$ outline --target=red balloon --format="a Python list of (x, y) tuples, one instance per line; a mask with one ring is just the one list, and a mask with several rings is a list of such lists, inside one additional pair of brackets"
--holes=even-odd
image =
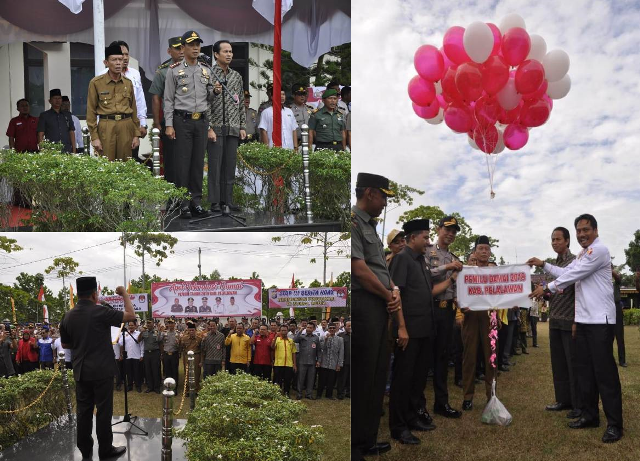
[(502, 39), (502, 51), (506, 62), (511, 66), (518, 66), (524, 61), (530, 52), (531, 42), (529, 35), (524, 28), (515, 27), (508, 30), (504, 35)]
[(523, 147), (527, 143), (528, 139), (528, 132), (527, 128), (519, 124), (515, 123), (509, 125), (505, 130), (503, 135), (503, 139), (506, 147), (512, 150), (517, 150)]
[(419, 106), (414, 103), (412, 105), (414, 112), (420, 117), (426, 119), (430, 119), (435, 117), (438, 113), (440, 109), (440, 105), (438, 100), (434, 99), (431, 104), (425, 107)]
[(462, 133), (468, 132), (473, 127), (473, 118), (469, 109), (465, 106), (463, 104), (454, 102), (447, 107), (444, 112), (444, 120), (446, 125), (455, 132)]
[(453, 26), (446, 31), (443, 41), (443, 48), (446, 55), (452, 62), (458, 65), (467, 62), (471, 61), (464, 48), (463, 42), (464, 28), (459, 26)]
[(538, 100), (529, 100), (524, 102), (519, 119), (521, 124), (528, 127), (537, 127), (543, 125), (548, 120), (550, 113), (550, 109), (548, 104), (543, 98)]
[(442, 90), (442, 94), (446, 101), (450, 103), (456, 101), (462, 101), (462, 96), (459, 92), (456, 86), (455, 79), (457, 69), (455, 66), (448, 69), (445, 73), (443, 78), (441, 82)]
[(502, 37), (501, 33), (499, 29), (495, 24), (491, 23), (487, 23), (493, 34), (494, 40), (494, 45), (492, 50), (490, 56), (496, 56), (500, 53), (501, 47), (501, 43)]
[(484, 90), (490, 95), (495, 95), (505, 86), (509, 78), (509, 67), (501, 56), (491, 56), (482, 66), (482, 75), (483, 77), (482, 82)]
[(418, 76), (414, 76), (408, 84), (408, 92), (411, 100), (419, 106), (428, 106), (434, 100), (436, 95), (435, 91), (435, 87), (433, 83), (425, 80)]
[(511, 110), (507, 111), (503, 109), (501, 113), (498, 118), (498, 120), (501, 124), (506, 125), (516, 122), (519, 118), (522, 106), (522, 101), (517, 107)]
[(474, 109), (474, 115), (479, 125), (495, 125), (495, 124), (503, 110), (496, 99), (488, 96), (483, 96), (477, 100)]
[(478, 125), (475, 129), (473, 133), (473, 138), (476, 144), (480, 150), (488, 154), (492, 153), (495, 149), (498, 142), (499, 135), (497, 130), (494, 125)]
[(476, 63), (468, 62), (460, 65), (456, 71), (455, 80), (456, 87), (465, 101), (474, 101), (481, 97), (483, 88), (482, 83), (482, 77), (481, 66)]
[(519, 65), (515, 77), (516, 89), (518, 93), (523, 94), (532, 93), (537, 91), (545, 80), (544, 68), (540, 62), (536, 60), (526, 60)]
[(435, 82), (440, 80), (444, 72), (444, 60), (437, 48), (431, 45), (424, 45), (419, 47), (414, 55), (414, 65), (419, 75), (423, 78), (429, 81)]
[(531, 93), (527, 93), (522, 95), (523, 99), (527, 100), (536, 99), (541, 99), (546, 93), (548, 87), (548, 83), (546, 79), (543, 82), (537, 90)]
[(550, 111), (553, 109), (553, 101), (546, 93), (542, 95), (541, 99), (545, 100), (549, 105)]

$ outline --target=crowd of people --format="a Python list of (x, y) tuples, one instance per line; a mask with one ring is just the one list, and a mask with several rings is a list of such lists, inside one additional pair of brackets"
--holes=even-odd
[[(540, 267), (547, 275), (546, 282), (532, 287), (531, 305), (497, 310), (498, 335), (496, 364), (492, 362), (490, 311), (477, 311), (458, 305), (455, 284), (463, 264), (449, 249), (461, 227), (454, 216), (445, 216), (436, 223), (437, 240), (431, 244), (429, 237), (430, 223), (428, 219), (415, 219), (404, 223), (402, 231), (395, 229), (388, 234), (388, 254), (376, 232), (377, 220), (393, 192), (389, 187), (389, 179), (378, 175), (359, 172), (355, 190), (357, 202), (352, 209), (352, 317), (355, 326), (352, 414), (352, 460), (360, 461), (366, 456), (376, 456), (391, 450), (391, 444), (377, 439), (386, 387), (389, 398), (389, 427), (392, 438), (403, 444), (416, 445), (422, 442), (414, 433), (437, 429), (428, 409), (427, 379), (433, 376), (433, 413), (448, 418), (460, 418), (464, 411), (472, 410), (476, 383), (484, 383), (487, 403), (492, 395), (492, 384), (499, 373), (509, 373), (513, 355), (527, 354), (527, 336), (530, 331), (534, 348), (538, 347), (537, 324), (541, 312), (548, 310), (552, 372), (556, 401), (545, 408), (549, 411), (568, 410), (569, 428), (599, 427), (598, 400), (602, 399), (608, 426), (601, 440), (607, 444), (619, 440), (623, 434), (621, 386), (613, 352), (614, 333), (622, 329), (621, 303), (614, 296), (615, 281), (620, 278), (613, 268), (608, 250), (598, 238), (597, 220), (591, 215), (584, 214), (575, 219), (576, 236), (582, 250), (577, 257), (569, 252), (570, 232), (559, 226), (551, 232), (551, 246), (558, 256), (553, 265), (534, 257), (528, 260), (527, 265)], [(491, 240), (485, 235), (477, 237), (471, 253), (463, 257), (465, 265), (483, 267), (493, 266)], [(462, 411), (450, 407), (446, 376), (450, 366), (455, 370), (454, 383), (463, 389)], [(623, 335), (618, 334), (619, 365), (625, 367)], [(636, 274), (636, 285), (640, 290), (640, 274)]]
[[(267, 90), (269, 100), (261, 104), (258, 111), (250, 108), (251, 96), (241, 75), (230, 67), (233, 59), (233, 45), (227, 40), (219, 40), (213, 46), (213, 63), (201, 50), (202, 40), (196, 31), (188, 31), (182, 36), (169, 39), (167, 53), (171, 57), (157, 68), (149, 91), (152, 103), (153, 126), (161, 130), (161, 152), (165, 180), (189, 190), (190, 198), (175, 206), (182, 218), (201, 217), (224, 210), (241, 211), (231, 198), (235, 181), (238, 145), (247, 142), (262, 142), (272, 147), (273, 128), (272, 85)], [(149, 156), (138, 156), (140, 142), (147, 134), (147, 106), (140, 72), (129, 66), (130, 53), (129, 46), (125, 41), (113, 41), (105, 50), (105, 73), (92, 79), (88, 87), (86, 120), (93, 150), (112, 161), (133, 158), (141, 162), (150, 162)], [(307, 104), (308, 86), (296, 83), (291, 89), (292, 103), (285, 108), (286, 92), (282, 90), (282, 148), (292, 149), (301, 148), (301, 126), (306, 123), (309, 128), (309, 143), (319, 149), (346, 150), (350, 144), (350, 87), (333, 80), (328, 84), (318, 108)], [(18, 116), (11, 120), (6, 133), (9, 138), (9, 146), (19, 152), (36, 151), (43, 139), (61, 143), (65, 152), (82, 153), (85, 148), (78, 118), (70, 112), (70, 100), (57, 89), (51, 89), (49, 102), (52, 107), (36, 117), (30, 115), (30, 102), (25, 98), (17, 102)], [(208, 159), (208, 199), (212, 206), (206, 211), (202, 204), (205, 151)]]

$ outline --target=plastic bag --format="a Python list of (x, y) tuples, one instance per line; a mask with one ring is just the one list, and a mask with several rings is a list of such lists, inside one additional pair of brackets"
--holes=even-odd
[(508, 426), (512, 421), (512, 416), (501, 402), (500, 402), (495, 393), (496, 383), (494, 378), (492, 385), (492, 394), (490, 399), (482, 413), (481, 422), (488, 424), (494, 424), (502, 426)]

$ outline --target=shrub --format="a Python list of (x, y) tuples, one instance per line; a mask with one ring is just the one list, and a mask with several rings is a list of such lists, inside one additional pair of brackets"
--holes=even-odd
[(177, 189), (172, 184), (152, 176), (147, 168), (133, 160), (125, 162), (111, 162), (103, 157), (78, 156), (60, 153), (60, 144), (44, 143), (40, 153), (18, 153), (12, 150), (0, 151), (0, 178), (5, 178), (34, 204), (31, 219), (27, 222), (39, 231), (158, 231), (164, 229), (163, 216), (160, 210), (169, 200), (186, 197), (185, 189)]
[(320, 444), (324, 438), (321, 426), (307, 427), (297, 421), (306, 408), (303, 403), (290, 400), (283, 396), (277, 386), (247, 374), (242, 373), (231, 375), (225, 372), (221, 372), (206, 379), (199, 394), (194, 411), (190, 413), (185, 428), (177, 434), (186, 441), (186, 452), (188, 461), (223, 460), (250, 461), (314, 461), (320, 458)]
[(640, 325), (640, 309), (627, 309), (623, 310), (623, 315), (624, 325)]
[[(66, 403), (62, 383), (62, 378), (59, 374), (54, 380), (46, 394), (34, 405), (26, 410), (10, 414), (0, 413), (0, 451), (14, 444), (25, 437), (57, 419), (66, 413)], [(0, 380), (0, 411), (14, 410), (23, 408), (33, 402), (43, 393), (53, 376), (54, 370), (38, 370), (18, 376)], [(72, 371), (67, 370), (69, 384), (73, 392), (75, 383)], [(72, 401), (76, 400), (71, 393)]]

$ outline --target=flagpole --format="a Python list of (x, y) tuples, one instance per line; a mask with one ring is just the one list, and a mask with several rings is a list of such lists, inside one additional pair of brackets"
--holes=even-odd
[(281, 54), (282, 48), (281, 44), (282, 0), (275, 0), (274, 31), (274, 45), (273, 68), (273, 92), (272, 96), (273, 108), (273, 125), (272, 138), (274, 147), (282, 147), (282, 113), (281, 90)]
[(104, 0), (93, 0), (93, 24), (94, 46), (94, 68), (96, 77), (104, 72), (105, 46), (104, 25)]

